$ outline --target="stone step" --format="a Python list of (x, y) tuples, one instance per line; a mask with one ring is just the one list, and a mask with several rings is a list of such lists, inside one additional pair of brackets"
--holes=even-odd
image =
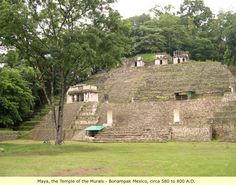
[(169, 128), (161, 129), (155, 129), (157, 128), (151, 129), (132, 129), (124, 128), (120, 129), (112, 128), (113, 129), (108, 129), (102, 130), (104, 131), (100, 133), (108, 133), (112, 132), (123, 133), (127, 134), (125, 133), (141, 133), (139, 132), (146, 133), (151, 133), (160, 132), (164, 132), (169, 131)]
[(224, 112), (226, 111), (219, 112), (215, 112), (214, 115), (215, 118), (219, 117), (230, 118), (236, 118), (236, 110), (232, 111), (230, 111)]
[(168, 139), (169, 137), (169, 135), (160, 135), (156, 136), (151, 136), (147, 137), (143, 136), (137, 137), (138, 136), (132, 137), (133, 136), (127, 137), (95, 137), (96, 140), (103, 140), (108, 139), (119, 140), (117, 139), (122, 140), (127, 140), (134, 139), (132, 140), (141, 139), (146, 139), (153, 140), (157, 138)]
[(223, 124), (232, 123), (236, 123), (236, 118), (226, 118), (222, 117), (224, 118), (213, 118), (209, 119), (208, 123), (213, 124)]
[(79, 120), (98, 120), (99, 118), (99, 116), (97, 115), (80, 115), (76, 116), (76, 119)]
[(125, 135), (132, 134), (132, 135), (139, 134), (146, 134), (153, 133), (151, 134), (156, 133), (165, 133), (170, 131), (168, 130), (164, 130), (150, 131), (141, 131), (143, 130), (137, 131), (128, 131), (124, 132), (115, 130), (111, 131), (106, 131), (106, 130), (100, 133), (101, 134), (107, 134), (111, 133), (115, 135), (116, 134), (123, 135), (121, 134)]
[(229, 101), (228, 104), (228, 106), (231, 106), (236, 108), (236, 101)]
[(156, 141), (160, 142), (167, 141), (169, 137), (169, 133), (170, 131), (168, 127), (159, 127), (155, 128), (151, 127), (147, 128), (149, 127), (142, 128), (132, 127), (123, 126), (125, 127), (115, 127), (106, 129), (96, 135), (94, 141), (97, 142), (122, 142), (127, 141), (125, 142), (144, 141)]
[(96, 139), (96, 138), (92, 141), (95, 142), (165, 142), (169, 139), (167, 138), (154, 138), (156, 139), (150, 138), (133, 138), (127, 139), (129, 138), (124, 139), (120, 138), (110, 138)]
[(98, 138), (138, 138), (142, 137), (147, 138), (151, 138), (159, 136), (160, 137), (167, 137), (169, 136), (169, 132), (168, 134), (151, 134), (141, 135), (143, 134), (137, 135), (99, 135), (95, 137)]

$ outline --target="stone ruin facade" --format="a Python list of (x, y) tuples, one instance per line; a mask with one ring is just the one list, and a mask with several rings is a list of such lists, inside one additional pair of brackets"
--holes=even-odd
[(178, 51), (174, 51), (173, 58), (173, 64), (177, 64), (182, 63), (189, 61), (189, 52), (185, 51), (181, 51), (177, 50)]
[(167, 65), (168, 63), (168, 55), (165, 53), (158, 53), (157, 55), (156, 53), (155, 65)]
[(76, 85), (69, 88), (66, 95), (67, 95), (66, 102), (67, 104), (77, 102), (98, 102), (98, 93), (97, 88), (96, 86), (81, 84), (77, 85)]
[(176, 64), (187, 62), (189, 61), (189, 53), (190, 52), (186, 51), (177, 50), (173, 52), (173, 57), (172, 57), (165, 52), (157, 53), (155, 56), (155, 60), (147, 63), (145, 63), (143, 58), (140, 56), (139, 56), (133, 61), (125, 60), (123, 63), (124, 66), (131, 67), (145, 67), (143, 66), (149, 67), (155, 65), (161, 65)]
[(136, 61), (132, 63), (131, 67), (143, 67), (145, 65), (144, 61), (142, 57), (137, 57)]

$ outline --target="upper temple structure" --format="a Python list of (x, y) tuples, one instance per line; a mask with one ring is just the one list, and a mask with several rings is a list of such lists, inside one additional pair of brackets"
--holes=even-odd
[(80, 85), (71, 86), (67, 92), (67, 105), (68, 103), (79, 102), (98, 102), (98, 96), (97, 87), (95, 86), (82, 84), (78, 84)]
[(181, 63), (186, 62), (189, 60), (189, 52), (185, 51), (181, 51), (177, 50), (178, 51), (174, 51), (173, 58), (173, 64), (177, 64)]

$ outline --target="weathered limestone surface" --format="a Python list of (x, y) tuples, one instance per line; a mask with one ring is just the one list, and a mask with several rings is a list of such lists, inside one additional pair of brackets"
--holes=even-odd
[(14, 140), (18, 138), (19, 137), (18, 133), (1, 133), (0, 136), (0, 140)]
[(171, 138), (172, 140), (183, 141), (211, 141), (212, 139), (212, 129), (210, 125), (205, 125), (207, 126), (199, 127), (195, 127), (177, 126), (172, 126), (171, 133)]
[(71, 140), (85, 140), (90, 139), (86, 136), (86, 132), (84, 129), (90, 126), (95, 125), (97, 124), (99, 117), (97, 114), (97, 108), (98, 104), (94, 102), (95, 103), (88, 103), (84, 104), (74, 122), (71, 127), (71, 128), (73, 131), (73, 135), (71, 138)]
[(103, 98), (105, 93), (109, 95), (109, 102), (114, 103), (126, 103), (131, 102), (133, 97), (134, 101), (148, 102), (149, 101), (165, 101), (174, 99), (174, 91), (183, 91), (194, 90), (197, 95), (206, 96), (217, 95), (222, 96), (226, 92), (230, 92), (229, 86), (235, 83), (235, 79), (226, 67), (216, 62), (189, 62), (178, 65), (168, 65), (152, 66), (140, 68), (133, 68), (123, 67), (111, 70), (109, 73), (101, 73), (93, 77), (85, 83), (95, 85), (98, 87), (99, 91), (100, 102), (104, 102)]
[(222, 99), (222, 103), (223, 101), (225, 105), (219, 109), (214, 112), (213, 116), (209, 121), (213, 128), (213, 137), (221, 141), (225, 141), (236, 142), (236, 93), (226, 93)]
[[(215, 62), (190, 62), (182, 64), (174, 65), (153, 66), (138, 68), (132, 68), (122, 67), (114, 69), (107, 73), (101, 73), (92, 77), (86, 84), (97, 85), (99, 92), (99, 104), (95, 107), (81, 103), (74, 103), (65, 106), (65, 139), (83, 140), (85, 135), (83, 129), (92, 124), (104, 125), (107, 121), (107, 111), (112, 111), (113, 123), (113, 127), (105, 130), (98, 134), (95, 140), (99, 142), (128, 141), (154, 141), (163, 142), (169, 140), (172, 136), (175, 140), (208, 141), (211, 137), (211, 125), (213, 129), (213, 136), (218, 134), (223, 141), (224, 132), (230, 138), (234, 138), (235, 130), (233, 126), (216, 126), (218, 125), (236, 122), (235, 111), (235, 98), (230, 92), (229, 86), (235, 84), (235, 79), (225, 66)], [(33, 132), (32, 137), (36, 139), (54, 138), (53, 133), (53, 127), (51, 123), (51, 116), (49, 113), (45, 118), (44, 122), (37, 127)], [(174, 101), (174, 91), (186, 91), (193, 90), (196, 92), (196, 99), (181, 101)], [(178, 126), (174, 121), (174, 109), (179, 110), (179, 119)], [(104, 103), (104, 96), (106, 93), (109, 97), (109, 103)], [(223, 94), (226, 94), (223, 98)]]
[[(52, 113), (50, 112), (43, 118), (42, 122), (35, 127), (29, 137), (32, 139), (41, 140), (51, 140), (55, 138), (54, 133), (54, 125), (52, 121)], [(80, 111), (80, 110), (84, 104), (85, 103), (72, 103), (70, 104), (65, 104), (64, 111), (64, 138), (67, 139), (71, 139), (73, 135), (73, 131), (72, 126), (73, 125), (76, 118)]]
[(236, 124), (214, 124), (213, 126), (213, 130), (214, 136), (215, 138), (221, 140), (219, 141), (223, 141), (236, 142)]
[[(202, 99), (183, 101), (179, 102), (177, 101), (155, 102), (138, 102), (123, 104), (105, 103), (100, 106), (99, 113), (100, 117), (99, 122), (101, 126), (106, 120), (106, 110), (113, 110), (113, 126), (111, 129), (105, 130), (96, 136), (96, 141), (128, 141), (136, 139), (140, 141), (144, 140), (155, 141), (166, 141), (171, 138), (176, 140), (197, 141), (207, 141), (211, 140), (211, 128), (208, 123), (208, 119), (212, 117), (214, 110), (221, 107), (223, 104), (220, 98), (214, 99)], [(174, 122), (174, 116), (173, 112), (177, 107), (180, 112), (180, 121), (177, 126)]]

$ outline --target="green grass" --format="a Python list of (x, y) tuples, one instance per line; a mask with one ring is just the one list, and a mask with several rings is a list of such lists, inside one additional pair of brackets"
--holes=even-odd
[(2, 129), (2, 127), (0, 130), (0, 134), (13, 134), (18, 132), (16, 131), (14, 131), (10, 129)]
[(61, 146), (56, 146), (52, 144), (43, 144), (33, 141), (25, 141), (17, 140), (17, 141), (0, 142), (0, 176), (50, 176), (54, 175), (65, 176), (236, 176), (236, 143), (222, 143), (218, 142), (202, 143), (177, 143), (173, 142), (165, 143), (108, 143), (87, 143), (67, 142)]
[(141, 57), (144, 59), (144, 62), (151, 62), (155, 60), (155, 55), (157, 54), (153, 53), (150, 53), (146, 54), (138, 54), (138, 55), (134, 57), (128, 58), (128, 60), (133, 61), (137, 58), (136, 57), (140, 56)]
[(144, 61), (146, 62), (150, 62), (155, 60), (155, 53), (151, 53), (149, 54), (142, 54), (139, 56), (143, 57)]

